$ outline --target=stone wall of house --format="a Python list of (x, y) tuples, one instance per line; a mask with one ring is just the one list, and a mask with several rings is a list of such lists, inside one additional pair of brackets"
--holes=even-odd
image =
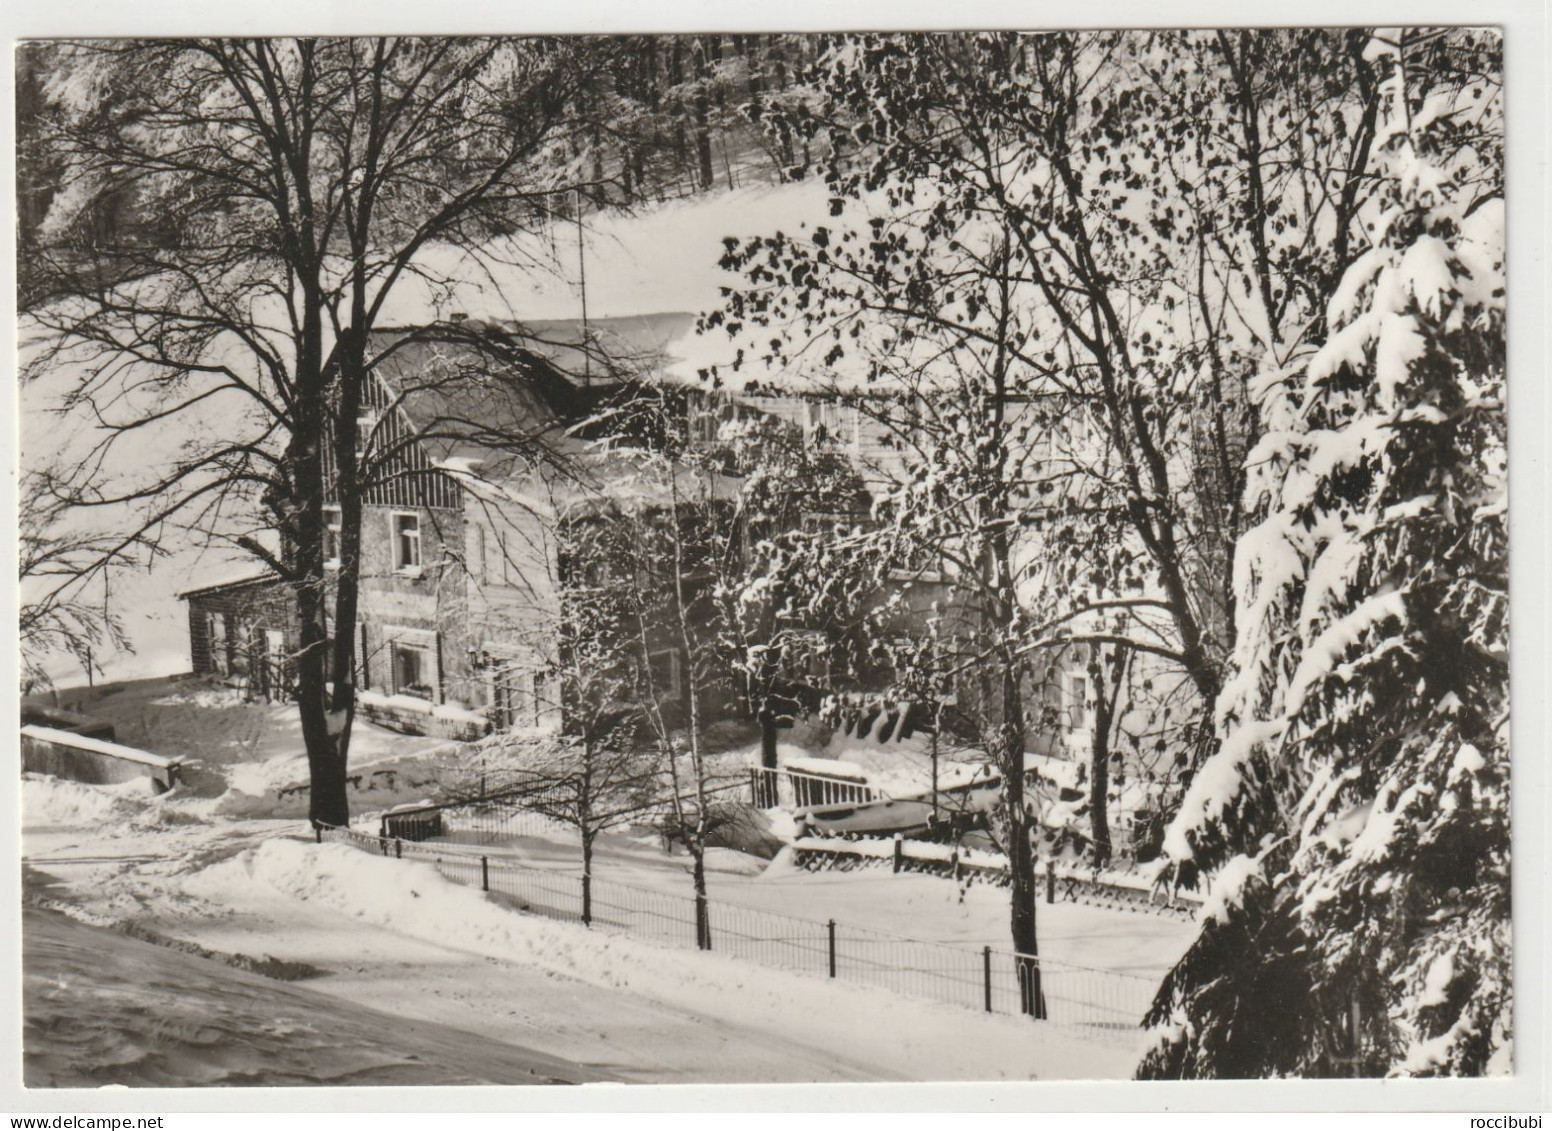
[[(409, 694), (432, 703), (465, 702), (471, 664), (466, 592), (467, 577), (464, 547), (464, 517), (460, 511), (425, 507), (386, 507), (373, 505), (363, 509), (361, 588), (357, 625), (358, 673), (363, 687), (386, 696)], [(404, 564), (398, 521), (412, 517), (419, 532), (419, 566)], [(396, 669), (396, 645), (416, 652), (420, 683), (405, 687), (402, 671)]]

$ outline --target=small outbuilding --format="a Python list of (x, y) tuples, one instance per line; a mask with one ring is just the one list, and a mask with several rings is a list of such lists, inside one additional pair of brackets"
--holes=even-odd
[(260, 569), (177, 594), (188, 604), (191, 664), (193, 673), (250, 691), (253, 696), (277, 701), (292, 697), (297, 673), (294, 657), (300, 646), (300, 627), (290, 587), (269, 569)]

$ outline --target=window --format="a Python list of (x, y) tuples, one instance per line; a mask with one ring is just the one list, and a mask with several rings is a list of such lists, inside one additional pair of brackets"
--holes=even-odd
[(363, 459), (371, 443), (372, 434), (375, 428), (376, 420), (372, 415), (364, 413), (357, 416), (355, 433), (356, 437), (355, 452), (358, 463)]
[(801, 526), (805, 533), (822, 535), (837, 539), (849, 537), (857, 533), (864, 523), (861, 515), (838, 512), (813, 512), (802, 515)]
[(517, 537), (505, 537), (496, 531), (496, 538), (498, 549), (498, 559), (492, 568), (495, 582), (506, 587), (517, 587), (521, 582), (518, 565), (514, 560), (514, 553), (512, 547)]
[(1064, 704), (1067, 714), (1068, 729), (1075, 732), (1084, 729), (1085, 721), (1087, 690), (1087, 678), (1081, 674), (1068, 674), (1064, 686)]
[(812, 443), (823, 440), (836, 445), (855, 446), (858, 438), (858, 418), (854, 406), (828, 401), (809, 401), (807, 405), (805, 437)]
[(342, 531), (342, 513), (338, 506), (328, 505), (323, 508), (324, 526), (324, 567), (337, 569), (340, 564), (340, 550)]
[(429, 681), (428, 651), (424, 648), (395, 641), (392, 647), (392, 659), (395, 693), (429, 699), (434, 696)]
[(547, 671), (534, 669), (517, 662), (504, 662), (492, 674), (491, 694), (492, 720), (497, 729), (554, 729), (560, 725), (560, 705), (556, 699), (558, 683)]
[(681, 659), (677, 650), (670, 649), (651, 653), (649, 657), (649, 666), (651, 681), (651, 691), (659, 699), (677, 699), (682, 696), (681, 677)]
[(499, 730), (531, 726), (533, 713), (533, 687), (528, 673), (508, 664), (497, 669), (493, 674), (491, 691), (494, 723)]
[(487, 547), (487, 534), (484, 526), (476, 522), (472, 524), (474, 543), (471, 556), (472, 560), (469, 564), (470, 573), (483, 585), (489, 582)]
[(723, 415), (722, 406), (708, 398), (699, 398), (692, 408), (690, 426), (690, 437), (692, 441), (702, 443), (715, 443), (719, 438)]
[(246, 677), (250, 675), (250, 662), (257, 654), (260, 648), (258, 631), (249, 620), (238, 618), (228, 625), (228, 653), (230, 665), (230, 675), (237, 677)]
[(580, 564), (579, 577), (582, 587), (601, 589), (608, 588), (614, 580), (613, 573), (609, 559), (600, 554)]
[(258, 691), (267, 699), (279, 699), (284, 697), (287, 686), (287, 664), (289, 652), (284, 630), (262, 628), (264, 640), (263, 652), (254, 681)]
[(891, 572), (891, 576), (899, 578), (930, 580), (940, 580), (942, 563), (937, 546), (923, 543), (911, 539), (901, 544), (901, 567)]
[(419, 574), (422, 562), (420, 520), (417, 514), (395, 513), (392, 517), (394, 544), (394, 565), (397, 570), (407, 573)]
[(533, 708), (533, 725), (537, 727), (546, 726), (560, 705), (554, 701), (554, 692), (551, 686), (551, 681), (545, 672), (540, 671), (533, 673), (532, 680), (533, 694), (532, 698)]
[(823, 687), (828, 685), (831, 677), (830, 662), (830, 642), (826, 633), (815, 631), (794, 634), (786, 651), (786, 665), (789, 677), (813, 686)]

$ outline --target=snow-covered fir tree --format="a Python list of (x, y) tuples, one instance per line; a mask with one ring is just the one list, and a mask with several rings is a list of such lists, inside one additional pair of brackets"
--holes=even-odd
[(1511, 1040), (1504, 297), (1499, 36), (1491, 32), (1409, 30), (1376, 34), (1366, 54), (1382, 85), (1381, 186), (1367, 251), (1351, 265), (1329, 307), (1326, 344), (1290, 370), (1265, 375), (1258, 391), (1266, 432), (1250, 455), (1246, 505), (1261, 519), (1237, 545), (1237, 638), (1232, 677), (1218, 702), (1219, 748), (1195, 778), (1165, 845), (1178, 871), (1210, 875), (1198, 938), (1159, 990), (1142, 1077), (1477, 1074), (1508, 1071)]

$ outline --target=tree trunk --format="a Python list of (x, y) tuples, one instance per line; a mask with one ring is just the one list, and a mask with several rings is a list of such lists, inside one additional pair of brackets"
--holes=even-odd
[(1090, 809), (1092, 852), (1093, 867), (1104, 868), (1109, 864), (1112, 853), (1108, 814), (1109, 756), (1109, 733), (1108, 718), (1097, 723), (1093, 737), (1090, 790)]
[(1110, 863), (1113, 853), (1108, 810), (1109, 765), (1112, 747), (1112, 731), (1118, 711), (1121, 691), (1132, 654), (1130, 649), (1119, 649), (1114, 657), (1110, 680), (1107, 687), (1102, 647), (1095, 646), (1095, 663), (1091, 666), (1096, 692), (1095, 730), (1093, 735), (1090, 792), (1091, 834), (1093, 846), (1093, 863), (1096, 868), (1103, 868)]
[(709, 916), (709, 905), (707, 897), (704, 855), (705, 849), (697, 835), (690, 846), (693, 860), (692, 873), (696, 907), (696, 935), (698, 948), (704, 950), (712, 950)]
[(1011, 934), (1019, 985), (1021, 1013), (1043, 1019), (1046, 1015), (1039, 963), (1037, 920), (1038, 888), (1025, 787), (1025, 749), (1022, 720), (1022, 702), (1016, 665), (1005, 665), (1002, 679), (1001, 718), (1002, 748), (999, 758), (1003, 774), (1003, 789), (1008, 823), (1007, 846), (1010, 880)]
[(586, 925), (591, 925), (591, 870), (594, 839), (597, 831), (592, 820), (592, 776), (595, 754), (594, 740), (589, 728), (584, 727), (583, 742), (583, 766), (578, 788), (576, 817), (582, 843), (582, 920)]
[(777, 768), (777, 759), (778, 731), (776, 723), (776, 715), (768, 700), (758, 714), (761, 739), (761, 766), (773, 770)]
[(584, 829), (582, 837), (582, 920), (585, 925), (590, 925), (592, 920), (592, 894), (591, 890), (593, 847), (596, 830)]
[(290, 498), (281, 501), (282, 556), (291, 568), (300, 633), (297, 663), (299, 711), (310, 776), (309, 816), (314, 826), (348, 827), (349, 817), (345, 759), (340, 743), (348, 733), (331, 719), (327, 697), (327, 598), (323, 560), (324, 451), (327, 415), (322, 367), (322, 305), (315, 277), (304, 282), (304, 316), (299, 341), (293, 428), (285, 457), (291, 477)]
[(697, 89), (693, 102), (695, 129), (695, 142), (699, 175), (699, 186), (702, 191), (708, 190), (714, 186), (714, 176), (713, 157), (709, 124), (709, 101), (705, 89)]
[[(1020, 992), (1020, 1012), (1043, 1020), (1046, 1014), (1038, 956), (1037, 908), (1038, 890), (1031, 836), (1031, 821), (1026, 799), (1026, 727), (1022, 699), (1024, 663), (1015, 647), (1019, 628), (1019, 607), (1009, 526), (1007, 399), (1008, 391), (1008, 361), (1005, 346), (1012, 306), (1006, 277), (999, 286), (998, 348), (992, 371), (992, 409), (989, 442), (977, 447), (984, 492), (979, 517), (988, 533), (981, 582), (989, 603), (988, 639), (1014, 645), (1014, 652), (998, 651), (1000, 691), (997, 707), (997, 756), (1003, 776), (1008, 826), (1007, 850), (1010, 879), (1010, 925)], [(1005, 242), (999, 253), (1006, 269), (1007, 249)]]

